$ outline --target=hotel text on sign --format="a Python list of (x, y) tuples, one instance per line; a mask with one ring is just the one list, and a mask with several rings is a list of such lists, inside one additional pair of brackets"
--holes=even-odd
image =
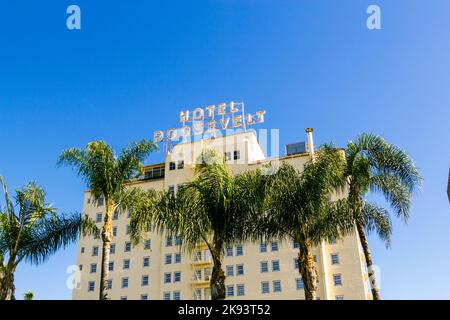
[(179, 116), (180, 128), (171, 128), (165, 132), (159, 131), (154, 131), (154, 142), (161, 142), (165, 140), (169, 140), (173, 141), (179, 139), (185, 139), (193, 135), (201, 135), (207, 132), (213, 134), (218, 130), (221, 130), (242, 128), (246, 129), (247, 127), (255, 124), (264, 122), (264, 116), (267, 111), (258, 111), (252, 114), (244, 114), (244, 104), (241, 102), (231, 102), (229, 103), (220, 103), (216, 105), (212, 105), (202, 108), (196, 108), (192, 111), (188, 110), (180, 112)]

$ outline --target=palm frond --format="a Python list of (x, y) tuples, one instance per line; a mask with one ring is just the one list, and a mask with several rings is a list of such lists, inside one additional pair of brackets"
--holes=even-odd
[(372, 203), (365, 202), (362, 210), (362, 214), (361, 218), (367, 232), (369, 233), (375, 231), (378, 235), (385, 243), (388, 248), (390, 245), (390, 237), (392, 233), (392, 224), (387, 210)]

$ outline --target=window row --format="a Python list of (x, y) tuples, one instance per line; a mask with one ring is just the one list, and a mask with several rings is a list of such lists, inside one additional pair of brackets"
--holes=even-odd
[(169, 162), (169, 170), (172, 171), (176, 169), (183, 169), (184, 167), (184, 160), (180, 160), (176, 163), (177, 162)]
[(234, 255), (234, 251), (235, 252), (235, 256), (242, 256), (243, 254), (243, 246), (241, 245), (236, 245), (235, 247), (235, 251), (233, 250), (234, 248), (232, 247), (227, 247), (226, 250), (226, 257), (232, 257)]
[[(123, 277), (119, 280), (121, 280), (121, 288), (124, 289), (128, 288), (129, 286), (129, 277)], [(142, 275), (141, 280), (141, 286), (149, 286), (149, 276), (147, 275)], [(93, 292), (95, 289), (95, 281), (89, 281), (88, 284), (88, 292)], [(113, 288), (113, 280), (111, 279), (109, 279), (107, 285), (108, 290), (112, 290)]]
[(245, 294), (245, 285), (243, 284), (238, 284), (234, 285), (227, 285), (226, 288), (226, 295), (227, 297), (240, 296), (244, 296)]
[(176, 263), (181, 263), (181, 253), (176, 253), (172, 254), (166, 254), (165, 257), (165, 264), (168, 265), (173, 263), (178, 264)]
[[(132, 247), (132, 243), (128, 241), (124, 243), (124, 252), (131, 252)], [(144, 249), (146, 250), (150, 250), (151, 248), (151, 239), (148, 239), (144, 241)], [(91, 255), (94, 256), (98, 256), (99, 254), (99, 246), (93, 246), (92, 248)], [(111, 243), (110, 246), (110, 254), (115, 254), (116, 250), (116, 245), (115, 243)], [(83, 246), (81, 249), (81, 250), (82, 255), (85, 251), (85, 249)]]
[(164, 282), (165, 284), (172, 283), (172, 279), (174, 283), (182, 282), (181, 281), (181, 272), (178, 271), (174, 272), (173, 273), (173, 277), (171, 272), (164, 273)]
[[(122, 270), (126, 270), (130, 269), (131, 264), (131, 260), (129, 259), (123, 259), (122, 264)], [(146, 256), (148, 257), (143, 257), (142, 262), (142, 267), (146, 268), (150, 266), (150, 257)], [(97, 263), (94, 263), (90, 264), (90, 273), (96, 273), (97, 271)], [(108, 270), (110, 271), (114, 271), (115, 267), (115, 263), (114, 261), (110, 261)], [(83, 270), (83, 266), (81, 263), (79, 266), (79, 270), (81, 271)]]
[(239, 276), (244, 275), (244, 265), (242, 264), (241, 264), (234, 265), (227, 265), (226, 268), (226, 276), (229, 277), (234, 276), (236, 273), (236, 276)]

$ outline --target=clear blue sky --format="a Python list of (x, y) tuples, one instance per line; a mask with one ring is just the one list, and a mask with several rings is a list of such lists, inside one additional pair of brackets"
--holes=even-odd
[[(0, 171), (11, 189), (35, 179), (46, 188), (49, 200), (64, 212), (81, 211), (84, 183), (68, 168), (56, 168), (57, 155), (65, 148), (84, 145), (90, 140), (103, 139), (118, 149), (136, 139), (151, 138), (154, 130), (168, 128), (177, 124), (178, 112), (186, 107), (203, 106), (223, 101), (244, 101), (250, 110), (267, 108), (266, 127), (280, 129), (281, 144), (304, 140), (304, 127), (314, 127), (316, 144), (332, 141), (341, 146), (361, 132), (374, 132), (407, 149), (418, 165), (425, 179), (423, 191), (415, 197), (408, 226), (396, 221), (391, 249), (387, 250), (375, 236), (370, 238), (375, 263), (381, 267), (382, 296), (389, 299), (450, 298), (450, 278), (448, 274), (450, 262), (450, 207), (446, 194), (450, 154), (449, 142), (450, 130), (450, 0), (417, 1), (413, 0), (291, 1), (263, 0), (159, 1), (24, 1), (2, 1), (0, 12)], [(16, 275), (18, 295), (31, 289), (38, 299), (70, 299), (71, 293), (66, 287), (66, 266), (75, 263), (77, 249), (74, 245), (50, 258), (48, 263), (38, 267), (21, 265)], [(78, 4), (82, 11), (82, 31), (68, 31), (65, 24), (66, 9), (69, 4)], [(382, 11), (382, 31), (369, 31), (366, 27), (366, 9), (369, 4), (378, 4)], [(160, 161), (163, 153), (159, 151), (146, 162)]]

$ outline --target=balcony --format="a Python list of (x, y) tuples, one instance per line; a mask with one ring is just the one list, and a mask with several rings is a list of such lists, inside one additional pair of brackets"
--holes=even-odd
[(150, 180), (164, 178), (165, 174), (165, 167), (163, 166), (157, 166), (150, 168), (146, 169), (143, 176), (141, 176), (141, 180)]
[(208, 249), (203, 249), (205, 250), (198, 250), (191, 261), (191, 265), (195, 268), (208, 267), (213, 265), (213, 263), (211, 255)]
[(209, 288), (210, 284), (210, 277), (211, 276), (207, 275), (203, 277), (199, 277), (195, 276), (191, 279), (191, 285), (192, 285), (197, 288)]

